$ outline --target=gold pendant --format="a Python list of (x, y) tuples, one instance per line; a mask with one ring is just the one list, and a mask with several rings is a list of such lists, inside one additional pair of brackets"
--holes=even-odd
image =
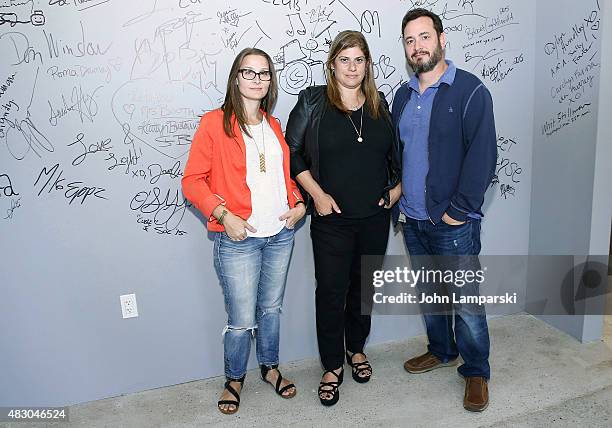
[(264, 154), (259, 154), (259, 162), (260, 172), (265, 173), (266, 171), (265, 158)]

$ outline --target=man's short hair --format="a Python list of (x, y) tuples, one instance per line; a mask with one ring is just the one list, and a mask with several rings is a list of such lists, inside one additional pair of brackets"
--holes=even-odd
[(428, 17), (432, 19), (434, 28), (436, 30), (438, 37), (441, 35), (444, 30), (441, 19), (437, 14), (426, 9), (422, 8), (416, 8), (408, 11), (405, 15), (402, 21), (402, 26), (401, 30), (403, 35), (406, 26), (409, 22), (417, 19), (421, 17)]

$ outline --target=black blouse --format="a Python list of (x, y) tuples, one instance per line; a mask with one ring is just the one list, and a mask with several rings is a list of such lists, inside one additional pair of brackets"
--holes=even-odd
[[(351, 113), (352, 124), (347, 115), (328, 105), (320, 124), (318, 137), (319, 141), (320, 177), (319, 184), (325, 192), (331, 195), (339, 206), (344, 218), (364, 218), (377, 214), (382, 208), (377, 205), (388, 183), (387, 155), (393, 148), (393, 136), (392, 131), (382, 116), (375, 120), (368, 114), (366, 105)], [(357, 142), (360, 126), (362, 109), (366, 109), (363, 113), (362, 142)]]

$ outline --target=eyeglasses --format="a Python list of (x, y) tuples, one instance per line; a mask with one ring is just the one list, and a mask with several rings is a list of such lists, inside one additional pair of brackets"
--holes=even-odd
[(261, 81), (270, 81), (272, 76), (272, 74), (270, 71), (266, 70), (259, 72), (255, 72), (254, 70), (248, 69), (240, 69), (239, 72), (240, 72), (243, 79), (248, 80), (254, 80), (257, 75)]

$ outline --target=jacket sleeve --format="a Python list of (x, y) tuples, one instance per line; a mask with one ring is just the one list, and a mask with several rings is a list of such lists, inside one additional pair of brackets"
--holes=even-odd
[(388, 181), (388, 185), (385, 189), (385, 192), (387, 192), (398, 184), (401, 180), (402, 175), (401, 168), (401, 154), (399, 151), (399, 143), (397, 139), (387, 101), (383, 93), (379, 92), (381, 99), (381, 105), (383, 109), (381, 113), (382, 118), (386, 121), (390, 128), (392, 139), (392, 147), (387, 157)]
[(209, 132), (209, 120), (205, 114), (201, 120), (198, 128), (193, 138), (187, 162), (182, 179), (182, 187), (183, 193), (196, 207), (200, 211), (210, 220), (214, 209), (220, 204), (225, 204), (225, 201), (219, 196), (213, 193), (210, 188), (210, 182), (212, 165), (213, 145), (213, 139)]
[(400, 118), (399, 117), (402, 108), (405, 103), (406, 94), (408, 89), (405, 83), (400, 86), (400, 87), (396, 93), (392, 101), (391, 114), (393, 124), (395, 130), (395, 127)]
[(297, 204), (297, 202), (301, 202), (305, 203), (305, 202), (298, 187), (296, 183), (293, 179), (290, 179), (290, 186), (293, 198), (293, 202), (292, 204), (290, 200), (290, 208), (294, 208)]
[(290, 150), (290, 164), (291, 176), (294, 178), (302, 172), (310, 168), (306, 160), (305, 149), (305, 137), (308, 124), (310, 120), (309, 113), (308, 92), (308, 88), (301, 91), (296, 104), (289, 115), (285, 133), (285, 138)]
[(487, 88), (482, 84), (474, 90), (464, 112), (463, 122), (465, 135), (464, 137), (466, 149), (461, 172), (457, 189), (451, 200), (446, 212), (451, 217), (456, 220), (465, 221), (469, 213), (479, 212), (483, 202), (485, 193), (492, 180), (496, 164), (497, 152), (496, 133), (494, 119), (492, 98)]

